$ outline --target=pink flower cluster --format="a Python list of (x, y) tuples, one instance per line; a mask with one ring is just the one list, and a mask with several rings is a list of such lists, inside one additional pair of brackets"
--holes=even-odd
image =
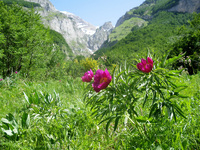
[(137, 64), (137, 68), (141, 71), (145, 73), (147, 73), (151, 72), (151, 71), (153, 68), (153, 60), (149, 57), (148, 56), (146, 61), (143, 57), (141, 60), (141, 61), (142, 62)]
[(98, 69), (100, 70), (97, 70), (95, 75), (93, 75), (93, 73), (91, 69), (89, 70), (91, 71), (87, 71), (84, 75), (83, 77), (82, 75), (82, 81), (85, 82), (90, 82), (94, 76), (94, 83), (93, 81), (92, 86), (94, 90), (94, 91), (98, 92), (103, 89), (104, 89), (108, 86), (112, 79), (111, 75), (110, 74), (106, 68), (105, 71)]
[(83, 82), (90, 82), (92, 79), (94, 75), (93, 74), (92, 70), (90, 68), (90, 71), (85, 72), (84, 76), (81, 77)]

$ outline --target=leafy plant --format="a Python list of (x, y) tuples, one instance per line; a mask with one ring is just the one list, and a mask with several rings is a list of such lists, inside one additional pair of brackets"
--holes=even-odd
[(7, 116), (6, 114), (6, 118), (2, 118), (1, 121), (2, 122), (1, 129), (5, 135), (6, 138), (10, 140), (17, 141), (15, 140), (19, 140), (20, 136), (22, 135), (23, 129), (27, 129), (29, 127), (30, 121), (30, 115), (24, 112), (22, 116), (21, 117), (21, 122), (20, 124), (10, 112)]
[(174, 43), (173, 44), (172, 49), (173, 49), (170, 54), (170, 57), (176, 56), (180, 54), (180, 53), (184, 53), (185, 54), (182, 59), (178, 62), (176, 62), (173, 64), (175, 68), (181, 68), (179, 67), (186, 68), (190, 75), (191, 74), (196, 74), (200, 69), (200, 63), (199, 65), (200, 57), (200, 34), (200, 14), (194, 14), (194, 16), (193, 20), (190, 21), (190, 25), (188, 29), (184, 26), (181, 27), (179, 31), (179, 39)]
[(80, 61), (80, 65), (82, 65), (83, 66), (85, 71), (89, 70), (90, 69), (94, 70), (93, 71), (97, 70), (98, 66), (98, 62), (95, 60), (91, 58), (86, 58)]
[[(86, 101), (93, 111), (93, 115), (96, 117), (100, 117), (101, 123), (107, 121), (106, 128), (107, 132), (110, 124), (114, 121), (114, 131), (116, 130), (119, 123), (122, 118), (124, 121), (124, 125), (127, 125), (128, 120), (132, 122), (136, 127), (142, 136), (145, 135), (145, 132), (141, 130), (140, 121), (144, 122), (148, 121), (152, 122), (156, 122), (162, 118), (162, 117), (167, 116), (171, 120), (172, 118), (177, 119), (177, 114), (185, 118), (185, 116), (183, 112), (178, 104), (177, 99), (181, 98), (185, 98), (185, 96), (179, 93), (187, 87), (184, 84), (176, 85), (172, 82), (179, 80), (180, 74), (182, 70), (178, 71), (174, 70), (170, 70), (166, 68), (163, 68), (163, 62), (166, 67), (178, 58), (174, 58), (167, 61), (165, 56), (160, 62), (154, 58), (154, 69), (149, 73), (144, 73), (136, 69), (134, 65), (130, 66), (125, 63), (124, 66), (120, 65), (120, 67), (115, 69), (113, 73), (112, 84), (100, 93), (94, 93), (91, 89), (86, 95)], [(145, 114), (142, 113), (142, 109), (150, 110)]]

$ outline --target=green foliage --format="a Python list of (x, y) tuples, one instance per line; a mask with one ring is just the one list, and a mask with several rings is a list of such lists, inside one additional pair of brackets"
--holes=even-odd
[(86, 58), (80, 61), (80, 65), (82, 65), (84, 69), (84, 71), (87, 71), (91, 69), (94, 71), (98, 69), (98, 62), (95, 60), (91, 58)]
[(6, 6), (1, 3), (0, 8), (1, 6), (1, 18), (0, 22), (2, 26), (1, 32), (4, 36), (5, 41), (0, 48), (3, 52), (4, 57), (1, 60), (1, 66), (2, 70), (1, 71), (4, 77), (8, 75), (17, 70), (18, 71), (20, 70), (28, 76), (29, 76), (33, 68), (34, 68), (41, 62), (36, 60), (43, 59), (43, 57), (46, 57), (51, 49), (48, 43), (50, 44), (50, 40), (48, 38), (48, 31), (44, 30), (44, 26), (41, 24), (39, 15), (38, 15), (33, 12), (28, 11), (26, 12), (21, 8), (17, 6)]
[[(138, 107), (134, 108), (139, 111), (137, 115), (141, 117), (136, 117), (136, 121), (127, 116), (127, 120), (123, 119), (119, 119), (117, 128), (115, 132), (112, 132), (115, 124), (115, 120), (113, 120), (108, 128), (109, 134), (106, 133), (106, 122), (99, 125), (100, 119), (92, 117), (89, 105), (86, 109), (82, 96), (85, 92), (86, 84), (81, 82), (81, 78), (75, 79), (68, 77), (60, 81), (56, 80), (44, 81), (31, 81), (19, 79), (15, 81), (14, 86), (9, 86), (5, 83), (1, 86), (0, 95), (0, 149), (138, 149), (155, 149), (157, 148), (168, 149), (172, 148), (177, 149), (199, 149), (199, 136), (200, 132), (199, 127), (200, 120), (199, 116), (200, 94), (200, 73), (192, 76), (184, 75), (179, 76), (178, 80), (173, 80), (175, 85), (187, 84), (187, 88), (179, 92), (182, 95), (188, 96), (188, 98), (177, 98), (176, 102), (182, 110), (187, 119), (177, 116), (176, 121), (168, 119), (168, 115), (163, 111), (163, 116), (159, 122), (154, 122), (150, 119), (148, 119), (148, 115), (151, 103), (149, 97), (143, 109), (142, 105), (143, 100), (138, 101)], [(28, 98), (34, 102), (38, 100), (41, 103), (35, 104), (29, 104), (26, 100), (24, 94), (25, 92)], [(124, 77), (125, 71), (120, 75), (114, 77), (119, 77), (116, 83), (118, 86)], [(8, 136), (5, 130), (7, 130), (13, 134), (13, 136)], [(59, 101), (59, 105), (55, 104), (57, 98)], [(162, 65), (162, 61), (158, 61), (158, 65)], [(120, 90), (128, 93), (125, 88)], [(115, 68), (115, 74), (120, 71)], [(52, 101), (51, 105), (45, 100)], [(121, 83), (121, 87), (125, 85), (125, 83)], [(138, 123), (136, 128), (134, 122)], [(5, 123), (5, 119), (8, 119), (7, 123)], [(121, 66), (122, 72), (124, 67)], [(126, 126), (123, 125), (125, 120)], [(101, 93), (105, 93), (103, 89)], [(57, 94), (56, 97), (54, 90)], [(14, 130), (16, 128), (19, 130)]]
[[(33, 11), (35, 10), (24, 10), (20, 7), (16, 5), (7, 6), (2, 3), (0, 3), (1, 10), (0, 15), (0, 31), (2, 39), (0, 42), (1, 43), (0, 50), (0, 58), (1, 73), (3, 76), (3, 78), (12, 74), (11, 72), (20, 71), (22, 76), (32, 78), (44, 78), (51, 77), (55, 78), (59, 76), (60, 78), (64, 74), (60, 68), (62, 65), (66, 57), (65, 51), (67, 51), (71, 56), (71, 51), (61, 35), (57, 33), (45, 28), (40, 19), (40, 16)], [(61, 72), (58, 71), (61, 70)]]
[(23, 0), (0, 0), (2, 1), (6, 4), (10, 5), (14, 4), (18, 4), (18, 5), (29, 8), (37, 7), (41, 7), (40, 4), (32, 2), (28, 2)]
[(51, 30), (50, 28), (50, 35), (53, 39), (53, 43), (58, 45), (61, 50), (62, 51), (68, 55), (68, 57), (72, 57), (73, 55), (73, 53), (71, 49), (62, 35), (62, 34), (59, 33), (54, 30)]
[(171, 57), (175, 56), (181, 53), (185, 53), (185, 55), (181, 61), (175, 63), (174, 66), (176, 68), (182, 67), (183, 68), (187, 68), (187, 72), (188, 70), (189, 74), (193, 74), (198, 73), (196, 72), (200, 70), (200, 29), (200, 14), (196, 14), (195, 13), (194, 18), (191, 22), (190, 20), (190, 24), (189, 28), (182, 26), (182, 28), (180, 28), (179, 37), (177, 41), (173, 44), (172, 49), (170, 56)]
[(137, 26), (138, 27), (143, 27), (147, 25), (147, 22), (145, 20), (138, 18), (136, 18), (132, 17), (131, 19), (127, 20), (122, 24), (114, 29), (109, 36), (110, 42), (117, 41), (121, 40), (121, 39), (126, 37), (131, 31), (133, 27)]
[[(94, 113), (95, 117), (101, 117), (102, 122), (107, 121), (106, 129), (108, 132), (108, 128), (111, 122), (114, 121), (114, 131), (116, 130), (120, 119), (124, 118), (125, 120), (129, 119), (133, 121), (137, 128), (138, 128), (137, 118), (141, 117), (139, 114), (139, 108), (142, 107), (146, 108), (147, 102), (149, 113), (142, 117), (149, 117), (149, 122), (155, 122), (161, 118), (166, 115), (172, 120), (172, 116), (176, 121), (177, 114), (183, 117), (185, 117), (183, 112), (178, 105), (177, 98), (185, 98), (186, 96), (180, 94), (180, 91), (184, 90), (187, 86), (182, 84), (178, 85), (172, 83), (178, 80), (179, 75), (182, 71), (169, 70), (165, 68), (171, 63), (172, 63), (179, 58), (174, 58), (170, 60), (166, 61), (166, 57), (159, 62), (154, 59), (154, 70), (149, 74), (143, 73), (138, 70), (134, 69), (130, 69), (125, 62), (124, 69), (122, 67), (116, 68), (113, 74), (112, 83), (107, 89), (102, 92), (96, 93), (90, 90), (86, 96), (86, 100), (87, 104), (91, 105), (92, 109), (94, 109)], [(151, 120), (155, 118), (157, 120)], [(138, 129), (141, 135), (140, 129)], [(161, 62), (166, 62), (164, 64)], [(125, 127), (127, 122), (126, 122)]]
[(173, 7), (174, 6), (176, 6), (179, 2), (181, 0), (157, 0), (155, 5), (152, 10), (153, 14), (157, 13), (159, 11), (166, 10)]
[(187, 24), (187, 21), (193, 16), (190, 14), (177, 13), (167, 12), (160, 12), (151, 20), (147, 26), (143, 28), (135, 29), (128, 35), (123, 39), (116, 43), (114, 46), (98, 50), (95, 54), (95, 59), (99, 58), (102, 54), (106, 55), (110, 61), (110, 65), (118, 62), (122, 62), (127, 59), (127, 62), (132, 63), (133, 59), (134, 58), (138, 58), (138, 56), (141, 56), (145, 54), (147, 49), (149, 49), (153, 51), (158, 56), (162, 56), (163, 52), (165, 52), (169, 50), (171, 44), (175, 42), (177, 35), (176, 37), (177, 28), (184, 24), (188, 25)]
[(146, 15), (151, 16), (155, 14), (160, 11), (164, 11), (169, 9), (173, 7), (174, 6), (176, 6), (179, 2), (179, 0), (146, 0), (141, 6), (135, 9), (130, 10), (128, 13), (131, 14), (135, 14), (140, 16), (144, 16)]

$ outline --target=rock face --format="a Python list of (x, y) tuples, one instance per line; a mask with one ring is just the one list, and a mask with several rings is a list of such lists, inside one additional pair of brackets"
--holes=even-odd
[(95, 34), (92, 35), (89, 40), (88, 44), (90, 49), (97, 50), (101, 47), (103, 43), (107, 40), (109, 35), (113, 29), (113, 26), (111, 22), (106, 22), (103, 26), (99, 27), (96, 31)]
[(168, 10), (169, 11), (181, 12), (185, 12), (190, 13), (195, 12), (199, 13), (200, 11), (200, 0), (179, 0), (179, 1), (178, 5), (175, 6)]
[[(97, 27), (90, 24), (79, 17), (71, 13), (63, 11), (62, 12), (57, 10), (49, 0), (26, 0), (26, 1), (38, 3), (40, 4), (42, 8), (36, 8), (36, 11), (41, 15), (43, 23), (48, 27), (62, 34), (66, 41), (68, 43), (74, 54), (79, 55), (86, 55), (86, 56), (96, 51), (107, 38), (108, 36), (106, 35), (110, 32), (106, 29), (104, 34), (98, 30), (102, 28), (101, 27), (97, 29)], [(98, 38), (98, 43), (96, 43), (97, 41), (97, 36)], [(98, 36), (98, 32), (100, 35)]]
[(49, 26), (52, 29), (62, 34), (65, 39), (69, 45), (72, 50), (74, 54), (79, 55), (77, 54), (85, 55), (89, 55), (91, 52), (88, 47), (88, 41), (90, 36), (96, 31), (96, 27), (91, 25), (80, 18), (70, 13), (55, 11), (57, 12), (52, 12), (48, 13), (48, 16), (44, 16), (42, 19), (45, 25)]

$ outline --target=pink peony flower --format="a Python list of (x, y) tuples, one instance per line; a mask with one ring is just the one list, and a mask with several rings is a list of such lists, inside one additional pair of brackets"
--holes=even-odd
[(81, 77), (83, 82), (90, 82), (91, 81), (93, 77), (93, 73), (91, 69), (90, 70), (90, 71), (85, 72), (84, 76)]
[(145, 73), (147, 73), (151, 72), (151, 71), (153, 67), (153, 60), (149, 57), (147, 57), (147, 62), (146, 60), (142, 58), (141, 61), (142, 62), (137, 64), (137, 68), (141, 71)]
[(105, 71), (101, 70), (97, 70), (95, 75), (94, 78), (94, 83), (92, 84), (93, 88), (96, 92), (98, 92), (103, 89), (104, 89), (108, 86), (111, 81), (112, 78), (110, 74), (107, 69)]

